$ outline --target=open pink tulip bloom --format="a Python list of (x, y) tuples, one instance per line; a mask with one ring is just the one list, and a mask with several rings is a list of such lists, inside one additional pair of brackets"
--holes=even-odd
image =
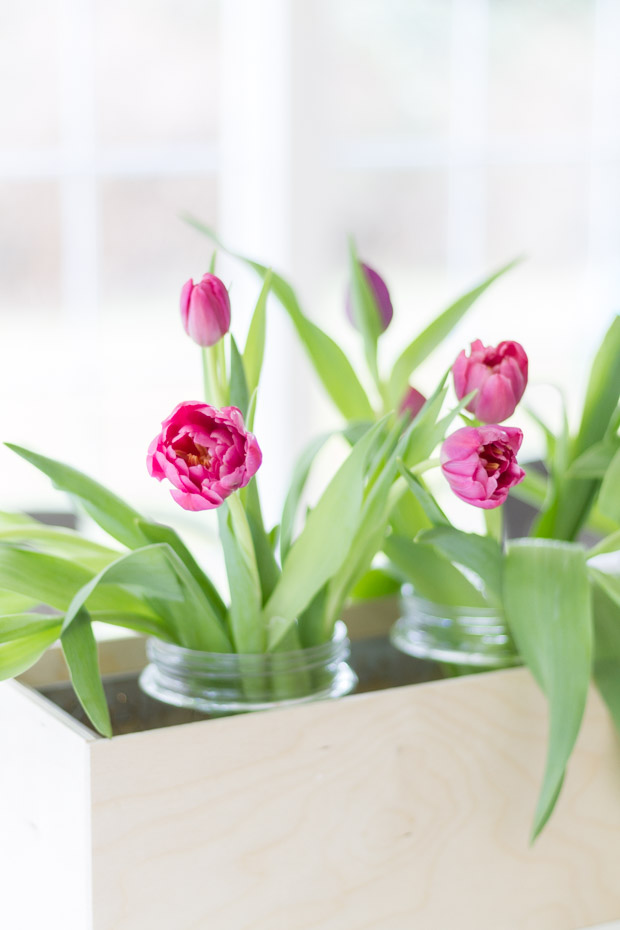
[(521, 482), (526, 475), (515, 459), (522, 442), (523, 436), (521, 429), (493, 424), (477, 428), (467, 427), (459, 429), (445, 440), (441, 449), (441, 469), (453, 492), (462, 500), (474, 506), (486, 509), (492, 509), (504, 503), (510, 489)]
[[(360, 263), (374, 296), (379, 314), (381, 332), (384, 332), (390, 324), (393, 317), (393, 308), (389, 292), (386, 283), (378, 273), (368, 265)], [(346, 313), (347, 317), (352, 324), (357, 327), (354, 315), (350, 290), (347, 292), (346, 305)]]
[(180, 307), (182, 322), (186, 332), (199, 346), (206, 347), (214, 345), (227, 333), (230, 327), (231, 315), (230, 299), (224, 284), (216, 275), (207, 273), (196, 286), (191, 279), (183, 286), (180, 298)]
[(469, 358), (463, 350), (457, 358), (452, 369), (456, 394), (459, 401), (474, 389), (477, 393), (467, 407), (482, 423), (499, 423), (511, 416), (524, 393), (528, 376), (528, 358), (521, 345), (513, 341), (503, 341), (496, 347), (485, 347), (480, 340), (475, 340), (471, 345)]
[(150, 444), (147, 457), (147, 467), (150, 475), (160, 480), (167, 478), (173, 486), (172, 497), (184, 509), (194, 511), (217, 508), (234, 491), (247, 485), (260, 466), (262, 459), (261, 451), (253, 434), (245, 430), (242, 414), (235, 406), (218, 409), (204, 403), (187, 401), (180, 403), (162, 424), (162, 431)]

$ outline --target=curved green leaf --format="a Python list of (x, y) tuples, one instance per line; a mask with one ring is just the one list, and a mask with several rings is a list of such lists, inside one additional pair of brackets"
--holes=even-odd
[(523, 539), (511, 543), (504, 561), (503, 584), (505, 613), (519, 652), (545, 693), (549, 703), (550, 726), (546, 768), (534, 819), (532, 840), (540, 833), (552, 812), (563, 782), (566, 766), (576, 741), (585, 707), (590, 679), (593, 640), (589, 581), (584, 550), (580, 546), (555, 540)]
[(89, 615), (86, 610), (80, 609), (68, 627), (64, 629), (61, 635), (61, 642), (74, 690), (84, 710), (98, 732), (107, 737), (112, 737), (112, 726), (99, 668), (96, 642), (93, 634)]
[(418, 537), (419, 541), (435, 546), (451, 561), (464, 566), (472, 571), (482, 580), (488, 593), (501, 603), (502, 593), (502, 551), (498, 542), (489, 536), (483, 536), (463, 532), (451, 526), (441, 525), (421, 532)]
[(17, 445), (6, 443), (7, 447), (39, 469), (51, 479), (55, 487), (76, 497), (86, 511), (105, 531), (128, 547), (143, 546), (144, 540), (136, 526), (136, 520), (140, 519), (140, 515), (120, 498), (95, 481), (79, 471), (65, 464), (38, 454)]
[(432, 321), (404, 350), (394, 364), (389, 382), (389, 394), (394, 408), (398, 407), (406, 391), (410, 376), (416, 369), (446, 337), (478, 298), (498, 278), (517, 265), (521, 259), (517, 259), (502, 267), (475, 288), (465, 294)]
[(6, 680), (21, 674), (35, 664), (43, 654), (58, 638), (60, 631), (60, 624), (56, 627), (42, 630), (32, 635), (27, 636), (4, 643), (0, 643), (0, 680)]
[(335, 575), (347, 557), (361, 517), (365, 473), (371, 453), (384, 424), (381, 422), (372, 427), (353, 448), (328, 485), (316, 506), (308, 515), (304, 528), (290, 549), (282, 575), (264, 610), (264, 616), (270, 630), (269, 648), (273, 649), (328, 579)]
[(266, 333), (266, 316), (267, 300), (271, 287), (272, 275), (270, 269), (265, 275), (261, 291), (251, 320), (243, 355), (243, 365), (245, 370), (248, 391), (250, 396), (258, 387), (263, 362)]

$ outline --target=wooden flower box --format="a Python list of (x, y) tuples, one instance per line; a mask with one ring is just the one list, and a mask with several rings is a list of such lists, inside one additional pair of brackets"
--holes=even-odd
[[(545, 703), (527, 671), (519, 669), (377, 690), (330, 702), (258, 714), (190, 722), (102, 739), (35, 690), (67, 674), (53, 651), (29, 675), (30, 684), (9, 682), (0, 685), (0, 765), (2, 927), (8, 930), (411, 930), (574, 930), (620, 917), (620, 742), (595, 691), (558, 807), (547, 829), (532, 849), (527, 841), (544, 762), (547, 722)], [(103, 644), (100, 658), (105, 671), (125, 675), (143, 662), (143, 643), (128, 641)], [(381, 630), (349, 620), (350, 629), (367, 641)], [(118, 707), (130, 700), (118, 677), (110, 680)], [(412, 680), (424, 668), (404, 656)]]

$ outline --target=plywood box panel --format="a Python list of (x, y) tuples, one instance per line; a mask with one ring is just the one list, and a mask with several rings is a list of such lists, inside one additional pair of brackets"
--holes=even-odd
[[(405, 930), (575, 930), (620, 916), (620, 745), (601, 700), (592, 692), (582, 733), (556, 813), (534, 849), (528, 846), (529, 830), (544, 763), (547, 721), (545, 703), (526, 670), (517, 669), (348, 697), (341, 701), (189, 724), (116, 737), (111, 740), (98, 739), (37, 697), (20, 683), (0, 685), (3, 784), (18, 796), (24, 767), (30, 772), (27, 794), (16, 803), (7, 845), (26, 849), (33, 816), (42, 822), (36, 868), (46, 861), (48, 891), (57, 881), (78, 889), (78, 904), (57, 925), (38, 920), (37, 902), (29, 902), (31, 923), (10, 922), (11, 929), (118, 930)], [(74, 783), (62, 797), (61, 826), (50, 824), (46, 810), (68, 772)], [(3, 867), (9, 904), (16, 905), (14, 864), (9, 855)], [(4, 753), (8, 731), (15, 733), (9, 754)], [(3, 790), (3, 823), (10, 802)], [(34, 810), (28, 807), (37, 791), (42, 791)], [(55, 773), (48, 791), (45, 787), (48, 771)]]

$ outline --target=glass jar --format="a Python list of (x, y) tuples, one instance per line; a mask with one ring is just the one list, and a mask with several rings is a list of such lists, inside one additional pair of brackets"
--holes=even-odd
[(148, 695), (166, 703), (215, 715), (221, 715), (263, 710), (325, 699), (339, 698), (351, 692), (357, 684), (357, 677), (348, 664), (350, 645), (345, 625), (338, 621), (331, 642), (293, 651), (258, 654), (215, 653), (188, 649), (153, 638), (147, 641), (147, 653), (150, 663), (140, 675), (140, 687)]
[(442, 605), (425, 599), (415, 594), (411, 585), (404, 585), (401, 594), (401, 616), (391, 630), (390, 639), (396, 648), (407, 654), (444, 663), (482, 668), (499, 668), (520, 665), (521, 661), (507, 626), (501, 608)]

